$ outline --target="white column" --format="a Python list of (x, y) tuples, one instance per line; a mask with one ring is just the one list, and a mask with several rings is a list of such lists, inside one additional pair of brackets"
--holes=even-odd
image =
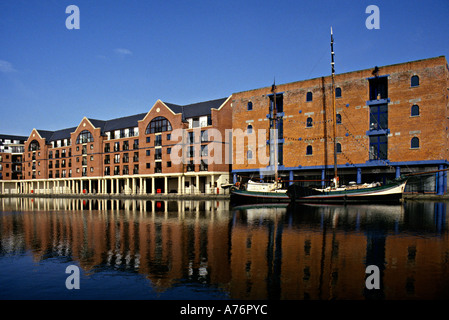
[(215, 179), (214, 175), (211, 175), (211, 182), (210, 193), (214, 194), (215, 192), (215, 186), (214, 188), (215, 183)]
[(154, 177), (150, 178), (152, 179), (151, 194), (152, 194), (154, 195), (156, 190), (155, 189), (155, 179)]
[(168, 178), (166, 175), (164, 178), (164, 194), (168, 194)]
[(199, 175), (196, 175), (196, 182), (195, 193), (198, 194), (200, 189), (199, 182)]

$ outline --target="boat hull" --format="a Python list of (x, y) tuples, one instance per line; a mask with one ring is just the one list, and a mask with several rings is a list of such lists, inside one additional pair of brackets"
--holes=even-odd
[(288, 188), (287, 193), (292, 201), (297, 202), (319, 202), (342, 203), (357, 203), (364, 202), (377, 203), (400, 202), (406, 185), (406, 181), (400, 181), (402, 182), (393, 183), (377, 187), (348, 190), (334, 191), (321, 191), (314, 189), (307, 188), (294, 185)]
[(278, 192), (269, 192), (251, 191), (235, 189), (231, 191), (231, 203), (237, 203), (241, 204), (246, 203), (287, 203), (291, 201), (286, 193)]

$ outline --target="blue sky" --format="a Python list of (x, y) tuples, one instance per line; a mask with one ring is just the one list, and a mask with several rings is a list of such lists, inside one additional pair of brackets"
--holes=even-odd
[[(330, 75), (330, 26), (334, 31), (335, 44), (336, 74), (345, 72), (443, 55), (449, 57), (449, 0), (408, 1), (346, 0), (335, 1), (323, 0), (310, 1), (292, 0), (267, 1), (238, 0), (143, 1), (63, 0), (1, 0), (0, 8), (0, 133), (7, 134), (29, 135), (32, 129), (56, 130), (78, 125), (83, 116), (105, 120), (145, 112), (159, 99), (176, 104), (186, 104), (225, 97), (233, 93), (271, 85), (275, 76), (277, 84)], [(378, 5), (380, 12), (380, 30), (369, 30), (365, 27), (366, 7), (371, 4)], [(66, 7), (72, 4), (78, 6), (80, 13), (80, 30), (68, 30), (64, 24), (67, 18)]]

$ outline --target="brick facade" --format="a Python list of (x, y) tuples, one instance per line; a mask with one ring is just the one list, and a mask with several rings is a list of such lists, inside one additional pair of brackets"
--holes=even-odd
[[(367, 179), (373, 179), (372, 174), (378, 174), (389, 179), (400, 173), (419, 171), (422, 166), (435, 169), (448, 166), (448, 102), (449, 72), (445, 56), (381, 67), (376, 76), (372, 74), (375, 68), (335, 75), (335, 86), (342, 95), (336, 98), (336, 112), (342, 122), (336, 124), (336, 142), (340, 144), (341, 152), (337, 153), (338, 168), (346, 182), (353, 180), (362, 180), (365, 173)], [(282, 97), (283, 125), (283, 136), (279, 141), (283, 150), (279, 168), (285, 180), (304, 179), (309, 175), (318, 179), (331, 176), (334, 157), (331, 76), (284, 84), (277, 85), (277, 98)], [(233, 116), (233, 129), (246, 128), (251, 124), (254, 135), (260, 130), (269, 130), (270, 122), (268, 118), (270, 102), (271, 86), (232, 94)], [(248, 144), (244, 149), (234, 146), (234, 156), (243, 155), (245, 160), (242, 164), (233, 164), (233, 172), (237, 175), (263, 177), (267, 166), (252, 152), (253, 158), (248, 160)], [(384, 127), (373, 130), (371, 121), (380, 106), (386, 110)], [(375, 85), (369, 85), (377, 79), (388, 86), (384, 96), (372, 97)], [(268, 152), (270, 145), (259, 141), (251, 147), (262, 155)], [(376, 146), (386, 154), (379, 158), (369, 155)], [(372, 143), (377, 138), (386, 140), (386, 152), (379, 146), (384, 142)], [(419, 85), (411, 86), (412, 76), (419, 76)], [(411, 114), (413, 105), (419, 106), (419, 114)], [(412, 140), (415, 136), (419, 141), (419, 146), (412, 146)], [(252, 104), (252, 110), (248, 110), (248, 103)], [(307, 101), (308, 91), (311, 95)]]
[[(235, 93), (227, 98), (183, 106), (171, 104), (159, 100), (145, 113), (112, 120), (97, 120), (84, 117), (76, 127), (53, 132), (33, 129), (25, 144), (23, 156), (23, 179), (39, 182), (15, 187), (18, 191), (37, 189), (65, 190), (69, 192), (96, 191), (107, 193), (202, 192), (215, 192), (216, 188), (238, 179), (273, 179), (272, 139), (269, 133), (274, 124), (269, 118), (273, 95), (271, 86)], [(445, 56), (334, 75), (335, 87), (336, 133), (338, 173), (341, 183), (360, 182), (385, 181), (407, 173), (445, 169), (448, 165), (448, 107), (449, 68)], [(279, 175), (286, 182), (309, 180), (305, 184), (324, 184), (333, 176), (334, 142), (331, 76), (276, 85), (277, 112), (281, 117), (276, 126), (279, 130), (278, 152)], [(432, 177), (437, 193), (446, 192), (447, 174), (443, 171)], [(156, 126), (157, 119), (164, 119), (171, 129), (160, 127), (152, 132), (148, 130), (153, 122)], [(89, 138), (85, 141), (76, 143), (83, 131)], [(233, 138), (228, 139), (232, 130)], [(183, 137), (178, 134), (181, 129)]]

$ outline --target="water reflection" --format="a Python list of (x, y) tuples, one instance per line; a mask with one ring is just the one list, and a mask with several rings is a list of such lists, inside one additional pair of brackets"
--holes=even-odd
[[(0, 258), (30, 253), (35, 261), (44, 262), (53, 257), (77, 262), (86, 274), (99, 274), (112, 271), (117, 277), (129, 272), (142, 275), (150, 282), (153, 289), (161, 293), (168, 292), (172, 289), (198, 285), (213, 292), (222, 291), (221, 297), (236, 299), (415, 299), (449, 298), (449, 244), (446, 203), (412, 202), (396, 206), (320, 206), (316, 205), (280, 206), (246, 206), (231, 208), (228, 201), (169, 201), (3, 198), (0, 203)], [(365, 290), (365, 266), (374, 264), (381, 269), (381, 290)], [(170, 298), (184, 299), (190, 297), (172, 292)], [(97, 291), (103, 290), (100, 283)]]

